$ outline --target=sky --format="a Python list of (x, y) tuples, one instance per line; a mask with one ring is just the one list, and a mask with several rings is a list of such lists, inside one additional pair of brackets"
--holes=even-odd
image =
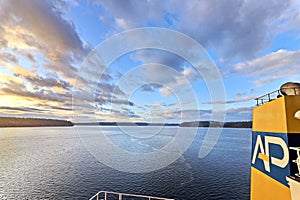
[[(175, 122), (218, 119), (228, 121), (250, 121), (252, 109), (256, 105), (254, 98), (278, 89), (281, 84), (290, 81), (300, 82), (300, 2), (296, 0), (277, 1), (241, 0), (167, 0), (163, 1), (153, 0), (35, 0), (0, 0), (0, 116), (47, 118), (64, 119), (74, 121), (115, 121)], [(164, 48), (144, 48), (148, 44), (165, 45)], [(193, 42), (199, 44), (201, 48), (193, 48)], [(143, 34), (135, 33), (142, 30)], [(167, 33), (159, 35), (160, 31)], [(122, 49), (127, 49), (121, 55)]]

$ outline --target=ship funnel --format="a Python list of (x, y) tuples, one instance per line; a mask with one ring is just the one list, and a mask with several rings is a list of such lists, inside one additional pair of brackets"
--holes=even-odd
[(288, 83), (284, 83), (282, 86), (281, 84), (280, 91), (282, 95), (300, 95), (300, 83), (296, 82), (286, 82)]
[(257, 101), (257, 106), (253, 109), (252, 142), (251, 175), (251, 200), (272, 200), (276, 199), (293, 200), (300, 200), (300, 83), (289, 82), (284, 84), (280, 87), (280, 91), (275, 91), (254, 99)]

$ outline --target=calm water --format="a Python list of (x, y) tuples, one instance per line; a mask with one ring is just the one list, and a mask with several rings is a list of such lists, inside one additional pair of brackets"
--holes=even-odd
[[(105, 190), (167, 197), (186, 200), (211, 199), (249, 199), (250, 173), (251, 129), (223, 129), (222, 134), (213, 150), (203, 159), (198, 159), (198, 153), (207, 129), (201, 128), (191, 146), (178, 160), (166, 167), (157, 171), (141, 174), (126, 173), (115, 170), (97, 161), (89, 152), (82, 143), (74, 128), (66, 127), (60, 128), (0, 128), (0, 199), (87, 199), (100, 190)], [(146, 143), (134, 139), (123, 133), (116, 127), (104, 127), (107, 134), (111, 133), (115, 141), (120, 145), (135, 150), (140, 149), (142, 150), (162, 141), (169, 140), (167, 136), (162, 135), (159, 140), (148, 138)], [(94, 131), (94, 127), (86, 127), (87, 133)], [(177, 128), (169, 127), (167, 131), (171, 132)], [(88, 137), (92, 135), (87, 134), (83, 137)]]

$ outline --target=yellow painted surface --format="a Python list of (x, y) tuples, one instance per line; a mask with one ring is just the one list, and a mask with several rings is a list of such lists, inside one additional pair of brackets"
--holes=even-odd
[(250, 199), (253, 200), (291, 200), (291, 198), (290, 189), (284, 185), (268, 176), (260, 171), (253, 167), (251, 167), (251, 190)]
[(265, 161), (269, 162), (269, 156), (265, 155), (266, 154), (259, 153), (258, 158), (259, 158)]
[[(300, 95), (296, 96), (284, 96), (262, 105), (257, 107), (253, 109), (253, 132), (263, 132), (280, 133), (287, 134), (300, 133), (300, 119), (295, 118), (295, 113), (300, 110)], [(251, 200), (291, 200), (290, 188), (279, 182), (274, 179), (266, 174), (260, 171), (254, 167), (251, 167)], [(257, 156), (261, 159), (265, 161), (269, 161), (269, 157), (266, 155), (261, 153)]]
[(253, 111), (253, 126), (252, 130), (255, 131), (266, 132), (289, 133), (300, 133), (300, 119), (295, 118), (294, 116), (297, 111), (300, 110), (300, 95), (296, 96), (284, 96), (262, 105), (254, 108)]
[(300, 110), (300, 95), (296, 95), (298, 96), (286, 96), (285, 99), (287, 125), (287, 132), (290, 133), (300, 133), (300, 119), (298, 119), (294, 117), (296, 112)]
[(253, 126), (252, 130), (254, 131), (267, 132), (271, 132), (286, 133), (287, 129), (286, 117), (285, 112), (285, 99), (286, 98), (282, 97), (254, 108), (253, 111)]

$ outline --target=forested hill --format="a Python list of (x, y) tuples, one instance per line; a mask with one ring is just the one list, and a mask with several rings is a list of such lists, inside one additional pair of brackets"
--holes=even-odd
[(180, 127), (216, 127), (233, 128), (252, 128), (252, 121), (233, 122), (225, 122), (207, 121), (194, 121), (192, 122), (185, 122), (181, 123)]
[[(90, 125), (111, 126), (131, 126), (135, 125), (142, 126), (171, 126), (192, 127), (214, 127), (237, 128), (251, 128), (252, 126), (252, 122), (250, 121), (238, 122), (226, 122), (206, 121), (196, 121), (192, 122), (184, 122), (180, 124), (172, 123), (168, 124), (150, 123), (129, 123), (119, 122), (121, 123), (113, 122), (108, 122), (86, 123), (76, 123), (75, 125)], [(26, 118), (4, 117), (0, 117), (0, 127), (32, 127), (55, 126), (73, 126), (74, 124), (72, 122), (64, 120), (51, 119), (33, 118)]]
[(73, 126), (73, 123), (69, 121), (64, 120), (50, 119), (32, 118), (24, 118), (6, 117), (0, 117), (0, 127), (34, 127), (53, 126)]

